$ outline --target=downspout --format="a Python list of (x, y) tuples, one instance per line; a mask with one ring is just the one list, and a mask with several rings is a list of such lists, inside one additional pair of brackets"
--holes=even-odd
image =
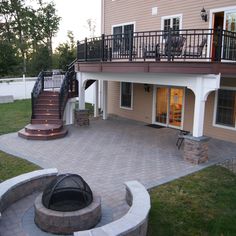
[[(101, 0), (101, 34), (105, 34), (105, 0)], [(103, 81), (100, 80), (98, 81), (99, 85), (99, 109), (100, 107), (102, 111), (103, 109)]]

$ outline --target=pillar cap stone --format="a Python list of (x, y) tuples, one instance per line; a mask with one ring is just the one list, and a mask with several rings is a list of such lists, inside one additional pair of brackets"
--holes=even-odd
[(203, 142), (211, 140), (210, 139), (210, 137), (204, 136), (199, 137), (195, 137), (190, 134), (182, 136), (185, 138), (183, 139), (186, 139), (198, 142)]

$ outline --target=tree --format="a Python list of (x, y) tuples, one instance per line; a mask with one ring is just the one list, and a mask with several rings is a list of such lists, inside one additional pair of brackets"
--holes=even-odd
[(58, 60), (57, 66), (55, 63), (55, 66), (61, 69), (66, 70), (67, 65), (69, 65), (76, 57), (76, 46), (73, 33), (72, 31), (68, 31), (67, 36), (68, 37), (68, 41), (59, 45), (56, 49), (55, 55), (54, 58)]
[(12, 47), (12, 46), (9, 42), (0, 40), (0, 76), (4, 76), (14, 74), (15, 71), (19, 62), (19, 57), (18, 59), (16, 48)]
[(13, 46), (17, 49), (18, 54), (22, 61), (22, 72), (25, 73), (27, 72), (27, 64), (29, 61), (33, 61), (31, 57), (40, 54), (36, 51), (43, 47), (47, 47), (49, 52), (49, 56), (50, 60), (48, 60), (49, 66), (51, 66), (52, 48), (52, 39), (55, 35), (58, 30), (60, 18), (56, 14), (55, 4), (52, 2), (46, 4), (41, 0), (38, 1), (38, 5), (36, 9), (30, 6), (26, 5), (25, 0), (2, 0), (0, 7), (0, 36), (2, 40), (6, 40)]
[(50, 53), (48, 47), (44, 45), (37, 45), (37, 46), (36, 50), (32, 53), (31, 57), (28, 63), (28, 74), (33, 76), (37, 75), (40, 71), (45, 70), (43, 71), (50, 69), (51, 62)]
[(52, 56), (52, 39), (55, 35), (57, 32), (59, 28), (59, 23), (61, 18), (56, 15), (56, 13), (55, 4), (51, 2), (51, 3), (43, 5), (41, 1), (41, 8), (39, 8), (38, 13), (38, 19), (41, 35), (42, 41), (48, 48), (50, 55), (49, 53), (50, 59)]

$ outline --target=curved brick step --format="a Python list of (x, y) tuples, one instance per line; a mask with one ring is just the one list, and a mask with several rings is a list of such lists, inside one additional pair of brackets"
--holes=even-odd
[(34, 134), (47, 134), (56, 133), (60, 132), (63, 128), (63, 126), (62, 125), (50, 124), (27, 124), (29, 125), (25, 126), (25, 130), (27, 133)]
[[(61, 138), (65, 136), (68, 132), (68, 131), (65, 127), (61, 126), (53, 125), (34, 125), (30, 124), (18, 132), (18, 136), (19, 136), (26, 139), (37, 140), (48, 140)], [(55, 128), (52, 128), (53, 127)]]

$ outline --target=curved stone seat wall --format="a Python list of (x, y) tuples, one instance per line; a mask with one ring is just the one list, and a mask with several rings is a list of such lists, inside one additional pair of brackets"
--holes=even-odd
[(51, 168), (53, 169), (47, 169), (39, 170), (20, 175), (0, 183), (0, 218), (1, 216), (1, 212), (2, 212), (12, 204), (18, 200), (26, 196), (31, 194), (36, 191), (42, 191), (47, 184), (57, 176), (58, 172), (59, 171), (55, 168)]
[(148, 215), (150, 208), (150, 197), (147, 191), (144, 186), (137, 181), (130, 181), (125, 183), (126, 187), (126, 199), (127, 203), (131, 206), (128, 212), (124, 216), (117, 220), (101, 227), (85, 231), (74, 232), (74, 236), (116, 236), (120, 235), (125, 236), (145, 236), (147, 232)]

